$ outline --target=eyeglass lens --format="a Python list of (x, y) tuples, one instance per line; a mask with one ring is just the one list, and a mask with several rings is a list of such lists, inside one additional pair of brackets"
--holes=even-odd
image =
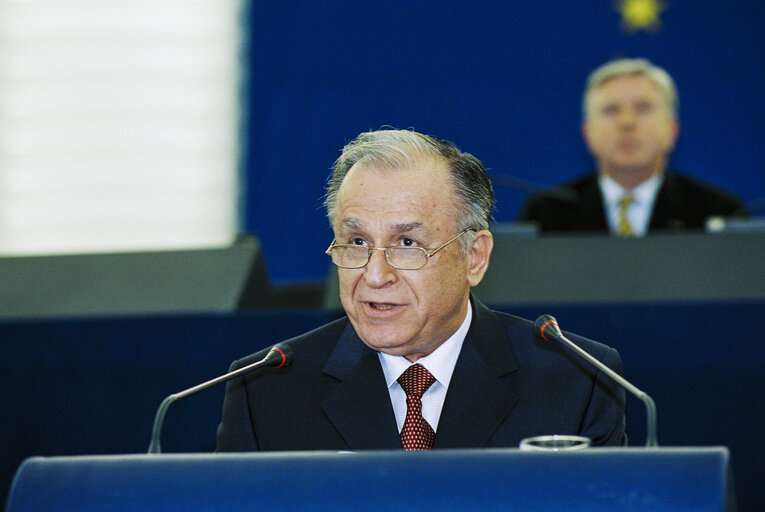
[[(386, 248), (389, 263), (395, 267), (402, 269), (415, 269), (424, 266), (427, 262), (427, 256), (425, 252), (419, 248), (397, 247)], [(340, 247), (336, 246), (332, 248), (332, 259), (335, 264), (342, 267), (351, 267), (355, 268), (362, 267), (367, 263), (370, 256), (369, 251), (366, 247)]]

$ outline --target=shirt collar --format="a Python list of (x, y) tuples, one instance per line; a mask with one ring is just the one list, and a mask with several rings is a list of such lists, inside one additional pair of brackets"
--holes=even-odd
[(637, 204), (651, 204), (654, 198), (663, 181), (663, 175), (659, 174), (650, 178), (631, 190), (626, 189), (610, 177), (601, 175), (599, 179), (600, 186), (607, 204), (615, 204), (627, 193), (631, 193)]
[[(436, 379), (442, 385), (448, 388), (463, 342), (469, 329), (472, 318), (472, 306), (468, 300), (467, 315), (456, 332), (430, 354), (415, 361), (424, 366)], [(407, 368), (413, 364), (404, 357), (377, 352), (380, 360), (385, 377), (387, 386), (390, 388)]]

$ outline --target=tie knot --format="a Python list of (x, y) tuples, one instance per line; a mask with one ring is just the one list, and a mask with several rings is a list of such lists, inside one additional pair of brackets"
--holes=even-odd
[(623, 209), (623, 210), (627, 208), (632, 204), (633, 204), (635, 200), (634, 196), (630, 193), (626, 193), (620, 198), (618, 203), (621, 209)]
[(405, 392), (407, 396), (414, 396), (420, 399), (425, 391), (435, 382), (435, 378), (425, 367), (420, 364), (415, 364), (407, 368), (397, 380)]

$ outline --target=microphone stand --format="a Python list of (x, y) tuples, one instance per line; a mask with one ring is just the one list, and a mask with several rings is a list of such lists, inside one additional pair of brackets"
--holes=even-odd
[(610, 368), (606, 366), (599, 361), (580, 347), (561, 334), (555, 332), (555, 335), (571, 349), (590, 362), (597, 368), (608, 375), (612, 379), (626, 389), (645, 404), (647, 420), (647, 430), (646, 447), (658, 447), (656, 431), (657, 431), (656, 406), (652, 398), (646, 393), (639, 389)]
[(152, 435), (150, 445), (148, 451), (149, 454), (161, 454), (160, 441), (161, 431), (163, 423), (167, 410), (173, 403), (204, 390), (237, 377), (241, 375), (264, 366), (270, 366), (279, 368), (290, 364), (292, 357), (292, 349), (286, 345), (280, 344), (274, 347), (263, 359), (198, 385), (175, 394), (171, 394), (162, 401), (156, 413), (152, 431)]

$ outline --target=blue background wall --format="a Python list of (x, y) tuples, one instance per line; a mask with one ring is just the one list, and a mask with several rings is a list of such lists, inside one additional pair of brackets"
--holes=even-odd
[[(586, 77), (593, 68), (614, 57), (646, 57), (671, 72), (680, 90), (681, 137), (672, 163), (681, 170), (730, 189), (749, 202), (765, 195), (765, 148), (762, 125), (765, 114), (762, 86), (764, 47), (761, 31), (765, 17), (763, 3), (751, 0), (673, 0), (660, 15), (661, 26), (657, 32), (625, 32), (614, 1), (566, 2), (543, 0), (532, 2), (416, 2), (385, 0), (377, 2), (336, 1), (320, 4), (305, 1), (255, 2), (249, 14), (250, 38), (249, 124), (246, 139), (246, 230), (261, 238), (271, 279), (281, 281), (323, 278), (329, 265), (322, 253), (332, 238), (320, 204), (327, 173), (342, 146), (360, 132), (386, 125), (414, 129), (447, 139), (481, 159), (492, 175), (508, 175), (550, 185), (588, 170), (592, 164), (579, 135), (581, 95)], [(497, 186), (496, 221), (514, 221), (526, 193)]]

